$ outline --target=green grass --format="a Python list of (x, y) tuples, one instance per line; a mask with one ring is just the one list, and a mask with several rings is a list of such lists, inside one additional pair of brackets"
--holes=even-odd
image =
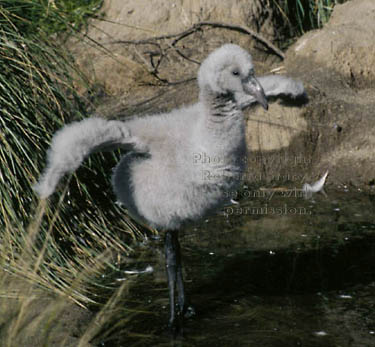
[[(77, 16), (77, 22), (72, 23), (72, 16), (65, 15), (73, 1), (60, 1), (63, 10), (46, 7), (41, 11), (43, 3), (52, 5), (52, 1), (3, 1), (0, 9), (0, 102), (0, 238), (8, 242), (0, 242), (0, 261), (5, 262), (9, 271), (31, 277), (30, 271), (23, 268), (22, 262), (18, 262), (30, 229), (29, 224), (33, 225), (33, 216), (38, 209), (38, 198), (31, 188), (45, 165), (46, 153), (52, 134), (64, 124), (88, 116), (85, 111), (90, 105), (87, 97), (78, 94), (76, 90), (90, 88), (86, 80), (75, 67), (72, 57), (61, 48), (61, 42), (55, 31), (82, 24), (84, 16)], [(60, 192), (50, 199), (38, 224), (28, 256), (31, 263), (35, 262), (44, 246), (43, 261), (39, 263), (38, 274), (34, 280), (47, 287), (61, 293), (68, 291), (71, 283), (85, 266), (93, 266), (95, 257), (103, 252), (109, 252), (118, 262), (129, 251), (128, 242), (137, 235), (137, 230), (126, 218), (123, 211), (113, 203), (114, 199), (109, 182), (110, 168), (114, 166), (117, 154), (93, 156), (70, 181), (69, 187), (61, 186)], [(82, 290), (68, 294), (77, 302), (90, 301), (86, 290), (83, 285)], [(108, 261), (106, 266), (112, 266), (113, 261)]]
[(36, 35), (45, 35), (50, 36), (57, 33), (60, 37), (64, 34), (69, 34), (73, 31), (78, 31), (87, 26), (87, 22), (89, 18), (96, 16), (98, 10), (102, 6), (103, 0), (2, 0), (1, 5), (2, 9), (10, 15), (13, 27), (24, 36)]
[(327, 23), (331, 15), (335, 5), (343, 3), (348, 0), (273, 0), (275, 7), (279, 13), (282, 20), (288, 31), (288, 36), (292, 37), (301, 35), (309, 30), (321, 28), (326, 23)]
[[(114, 204), (109, 180), (111, 169), (120, 154), (95, 155), (73, 176), (67, 178), (58, 191), (49, 201), (40, 201), (31, 188), (45, 166), (46, 152), (54, 132), (68, 122), (89, 116), (86, 110), (91, 107), (90, 94), (80, 95), (77, 90), (90, 90), (87, 80), (76, 67), (73, 59), (63, 47), (62, 43), (86, 25), (88, 17), (95, 14), (102, 1), (43, 1), (39, 0), (25, 1), (10, 0), (0, 2), (0, 264), (2, 281), (0, 285), (0, 307), (4, 315), (0, 322), (0, 339), (5, 346), (26, 345), (29, 338), (38, 339), (38, 345), (49, 346), (51, 341), (59, 341), (55, 345), (68, 346), (68, 335), (59, 319), (63, 311), (70, 310), (73, 302), (83, 307), (90, 305), (99, 311), (91, 326), (89, 322), (79, 341), (79, 346), (87, 346), (108, 316), (108, 311), (115, 312), (114, 307), (127, 284), (103, 281), (103, 273), (117, 273), (124, 258), (130, 251), (129, 243), (140, 233), (127, 219), (124, 211)], [(104, 289), (114, 294), (103, 307), (102, 298), (95, 296)]]

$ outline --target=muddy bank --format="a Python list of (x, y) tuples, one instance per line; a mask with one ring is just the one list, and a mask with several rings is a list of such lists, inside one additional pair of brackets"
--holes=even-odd
[[(191, 29), (197, 22), (216, 22), (239, 25), (261, 33), (265, 38), (271, 41), (277, 37), (277, 24), (274, 15), (274, 8), (270, 5), (269, 1), (259, 0), (248, 1), (238, 0), (229, 3), (218, 0), (203, 1), (199, 0), (185, 0), (172, 3), (167, 0), (131, 0), (126, 2), (119, 0), (105, 0), (99, 18), (92, 20), (86, 31), (91, 40), (87, 42), (78, 41), (69, 45), (69, 49), (73, 51), (82, 70), (91, 77), (92, 81), (100, 83), (105, 89), (107, 93), (113, 96), (128, 96), (132, 99), (137, 85), (158, 84), (158, 78), (174, 82), (183, 80), (195, 76), (192, 72), (197, 66), (197, 62), (201, 61), (207, 54), (223, 42), (235, 41), (246, 47), (253, 47), (256, 42), (248, 35), (241, 34), (234, 30), (223, 30), (207, 27), (198, 30), (190, 35), (186, 35), (185, 31)], [(151, 96), (147, 88), (142, 87), (144, 97)], [(149, 39), (156, 37), (165, 37), (165, 39), (154, 41)], [(93, 44), (94, 40), (98, 45)]]
[(289, 49), (285, 63), (287, 70), (302, 78), (308, 91), (310, 102), (303, 112), (303, 117), (308, 121), (308, 130), (304, 139), (303, 152), (311, 156), (312, 162), (311, 174), (315, 175), (326, 169), (330, 169), (330, 181), (339, 184), (348, 184), (373, 189), (375, 181), (375, 139), (373, 132), (375, 121), (375, 45), (374, 37), (375, 31), (375, 3), (370, 0), (356, 0), (335, 7), (331, 20), (322, 30), (310, 32), (297, 41), (295, 45)]
[(254, 158), (251, 172), (256, 172), (257, 176), (268, 182), (272, 181), (274, 185), (282, 185), (285, 177), (295, 185), (300, 186), (303, 180), (312, 180), (326, 171), (330, 170), (329, 184), (340, 185), (350, 185), (373, 190), (375, 182), (375, 138), (373, 134), (375, 122), (375, 43), (373, 39), (375, 32), (375, 3), (370, 0), (355, 0), (335, 7), (331, 20), (323, 29), (310, 32), (303, 36), (288, 50), (283, 64), (288, 75), (303, 80), (310, 101), (302, 107), (284, 107), (281, 102), (272, 105), (268, 114), (258, 109), (254, 114), (249, 112), (248, 130), (250, 154)]
[[(273, 71), (303, 80), (309, 99), (307, 104), (292, 104), (285, 100), (275, 100), (267, 113), (257, 107), (246, 110), (249, 153), (249, 173), (246, 177), (247, 182), (255, 185), (282, 186), (286, 184), (301, 187), (304, 182), (312, 181), (329, 169), (328, 185), (341, 186), (350, 185), (371, 191), (375, 190), (375, 138), (372, 133), (375, 126), (375, 43), (373, 39), (375, 31), (375, 3), (370, 0), (354, 0), (335, 7), (331, 20), (323, 29), (310, 32), (303, 36), (288, 50), (284, 62), (269, 52), (265, 54), (253, 46), (254, 39), (243, 34), (222, 29), (217, 29), (195, 33), (186, 39), (181, 49), (188, 59), (182, 59), (168, 53), (158, 69), (159, 76), (171, 83), (159, 82), (145, 70), (135, 80), (122, 76), (121, 82), (129, 90), (120, 96), (105, 99), (95, 112), (108, 117), (126, 117), (130, 115), (166, 111), (178, 106), (196, 101), (198, 94), (195, 78), (199, 63), (208, 52), (229, 40), (248, 48), (254, 54), (256, 70), (259, 75)], [(112, 70), (112, 63), (104, 66), (106, 71)], [(139, 51), (144, 53), (146, 47), (141, 46)]]

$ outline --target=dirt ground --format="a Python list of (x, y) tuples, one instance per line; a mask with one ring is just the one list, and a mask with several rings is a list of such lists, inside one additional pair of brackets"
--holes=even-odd
[(312, 172), (318, 174), (326, 169), (330, 169), (330, 181), (339, 184), (350, 184), (356, 186), (373, 189), (375, 182), (375, 138), (373, 132), (375, 121), (375, 3), (370, 0), (355, 0), (336, 6), (330, 21), (322, 30), (313, 31), (300, 38), (296, 44), (288, 50), (285, 63), (287, 70), (292, 72), (294, 76), (300, 76), (305, 84), (310, 100), (303, 114), (308, 123), (308, 138), (313, 139), (310, 145), (305, 142), (306, 153), (311, 153), (313, 162)]
[[(239, 43), (253, 54), (258, 76), (275, 71), (303, 81), (309, 98), (306, 104), (289, 104), (281, 100), (273, 102), (268, 112), (255, 108), (246, 111), (248, 134), (249, 160), (254, 179), (249, 179), (250, 183), (280, 185), (289, 180), (297, 186), (302, 185), (306, 181), (312, 181), (329, 169), (328, 185), (350, 185), (370, 191), (375, 191), (375, 138), (373, 134), (375, 123), (375, 43), (373, 39), (375, 32), (375, 3), (371, 0), (354, 0), (335, 7), (331, 20), (323, 29), (312, 31), (302, 36), (286, 53), (286, 59), (282, 61), (276, 56), (259, 48), (250, 36), (223, 29), (213, 29), (199, 31), (186, 38), (180, 48), (187, 59), (168, 51), (158, 70), (158, 77), (167, 80), (169, 84), (156, 79), (147, 72), (138, 73), (136, 81), (125, 77), (120, 81), (128, 90), (123, 94), (102, 99), (96, 112), (108, 117), (126, 117), (133, 114), (142, 114), (164, 111), (196, 101), (198, 92), (194, 78), (199, 65), (194, 61), (201, 61), (208, 52), (228, 41)], [(131, 48), (143, 54), (149, 46)], [(293, 177), (299, 177), (298, 182), (293, 182)], [(136, 58), (132, 64), (138, 65)], [(106, 70), (113, 69), (108, 64)]]

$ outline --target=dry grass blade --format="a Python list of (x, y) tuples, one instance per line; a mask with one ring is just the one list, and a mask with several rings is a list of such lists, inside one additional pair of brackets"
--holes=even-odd
[[(12, 315), (5, 324), (1, 320), (0, 339), (7, 345), (12, 346), (35, 329), (42, 331), (40, 341), (47, 345), (60, 313), (73, 302), (81, 306), (97, 304), (95, 289), (103, 286), (100, 274), (110, 269), (118, 272), (118, 263), (122, 256), (131, 252), (127, 242), (137, 236), (137, 230), (124, 216), (122, 211), (113, 203), (109, 187), (109, 171), (104, 169), (103, 160), (108, 160), (113, 166), (119, 155), (94, 156), (78, 174), (70, 178), (60, 197), (56, 195), (49, 203), (39, 201), (31, 188), (43, 168), (46, 153), (52, 134), (71, 119), (80, 119), (86, 116), (87, 100), (77, 93), (74, 87), (81, 83), (87, 87), (85, 78), (75, 67), (74, 62), (67, 52), (62, 51), (45, 33), (36, 32), (26, 33), (22, 31), (33, 25), (17, 6), (19, 2), (5, 1), (0, 8), (0, 110), (0, 264), (5, 273), (0, 290), (2, 298), (13, 298), (9, 308), (5, 299), (3, 312), (10, 311)], [(48, 308), (35, 319), (31, 314), (47, 296)], [(10, 13), (9, 4), (17, 9)], [(68, 345), (61, 341), (62, 346)]]

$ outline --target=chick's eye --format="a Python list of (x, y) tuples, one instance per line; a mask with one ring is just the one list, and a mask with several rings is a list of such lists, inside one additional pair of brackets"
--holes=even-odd
[(235, 76), (239, 76), (239, 71), (238, 70), (234, 70), (233, 72), (232, 70), (232, 74)]

